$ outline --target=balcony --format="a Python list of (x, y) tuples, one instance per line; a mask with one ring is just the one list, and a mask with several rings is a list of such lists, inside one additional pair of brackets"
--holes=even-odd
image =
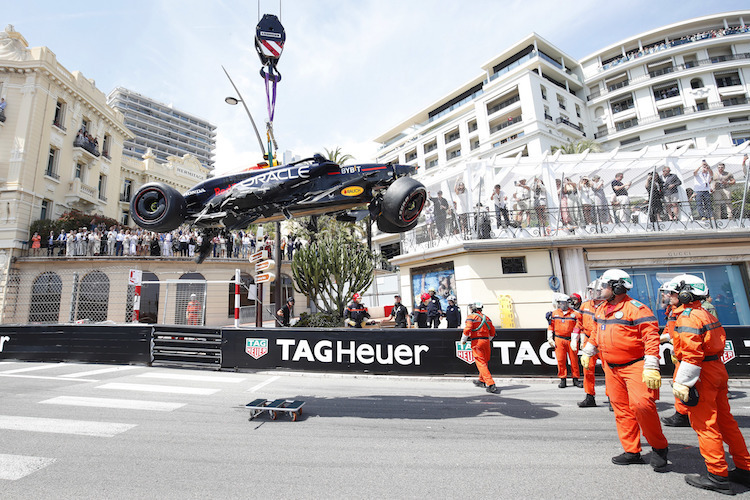
[(546, 120), (553, 121), (553, 117), (547, 113), (545, 111), (544, 116), (544, 117)]
[(66, 193), (66, 202), (73, 204), (77, 204), (87, 206), (95, 205), (99, 203), (98, 190), (81, 182), (81, 181), (78, 177), (69, 183), (68, 193)]
[[(628, 80), (630, 84), (634, 84), (649, 80), (653, 78), (657, 78), (666, 74), (672, 74), (700, 67), (734, 61), (746, 60), (750, 59), (750, 53), (745, 52), (728, 56), (718, 56), (701, 60), (688, 62), (684, 64), (672, 67), (670, 71), (661, 70), (652, 72), (648, 74)], [(598, 90), (591, 93), (587, 98), (588, 101), (595, 99), (615, 91), (627, 85), (614, 85), (603, 91)]]
[(574, 124), (566, 119), (561, 117), (558, 117), (555, 121), (556, 125), (562, 123), (569, 126), (569, 127), (573, 128), (581, 133), (585, 136), (585, 134), (580, 126), (576, 124)]
[(506, 121), (500, 123), (500, 124), (493, 126), (490, 130), (490, 134), (493, 134), (505, 128), (520, 122), (522, 121), (522, 116), (518, 116), (516, 117), (510, 118)]
[(502, 109), (511, 105), (516, 102), (520, 102), (520, 98), (517, 94), (516, 96), (512, 97), (501, 102), (487, 109), (489, 115), (493, 114)]
[(76, 149), (79, 151), (83, 151), (89, 155), (92, 159), (96, 158), (100, 156), (100, 154), (95, 144), (88, 140), (78, 135), (74, 140), (73, 145), (75, 150)]
[(131, 197), (131, 195), (129, 194), (122, 194), (121, 192), (119, 199), (120, 202), (125, 203), (130, 203)]

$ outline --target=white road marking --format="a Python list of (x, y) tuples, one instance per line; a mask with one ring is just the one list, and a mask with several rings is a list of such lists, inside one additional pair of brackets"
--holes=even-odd
[(183, 403), (176, 403), (153, 401), (147, 401), (123, 399), (98, 398), (86, 397), (63, 396), (57, 397), (40, 402), (40, 404), (49, 404), (73, 406), (110, 408), (169, 412), (186, 405)]
[(129, 366), (120, 366), (100, 369), (87, 371), (64, 375), (61, 377), (70, 378), (76, 378), (102, 374), (107, 373), (116, 372), (138, 368), (141, 368), (137, 366)]
[(90, 421), (59, 419), (16, 416), (8, 416), (0, 415), (0, 429), (27, 431), (63, 434), (69, 434), (100, 437), (112, 437), (128, 430), (136, 426), (136, 424), (128, 424)]
[(0, 479), (7, 480), (18, 480), (51, 464), (57, 460), (52, 458), (16, 455), (0, 454)]
[(54, 363), (56, 364), (51, 364), (35, 366), (23, 368), (4, 371), (0, 373), (4, 375), (10, 374), (14, 374), (33, 371), (48, 369), (59, 367), (65, 364), (63, 363)]
[(247, 390), (246, 392), (254, 392), (263, 387), (271, 383), (280, 378), (280, 376), (274, 376), (272, 377), (271, 377), (265, 381), (258, 384)]
[(69, 378), (69, 377), (42, 376), (29, 375), (13, 374), (6, 374), (0, 372), (0, 377), (15, 378), (39, 379), (44, 380), (54, 380), (72, 382), (99, 382), (98, 379)]
[(212, 389), (189, 387), (165, 386), (155, 385), (120, 383), (110, 383), (95, 387), (98, 389), (123, 390), (132, 391), (155, 392), (164, 393), (185, 394), (204, 395), (210, 395), (219, 391), (219, 389)]
[(227, 377), (211, 375), (195, 375), (176, 373), (142, 373), (135, 377), (177, 380), (199, 381), (206, 382), (215, 382), (238, 383), (244, 381), (246, 378), (227, 376)]

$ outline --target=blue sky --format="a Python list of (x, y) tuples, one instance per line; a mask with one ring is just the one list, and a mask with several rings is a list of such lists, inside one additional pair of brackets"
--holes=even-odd
[(539, 0), (514, 1), (502, 0), (269, 0), (251, 1), (225, 0), (138, 0), (127, 2), (70, 2), (31, 0), (5, 3), (2, 9), (3, 26), (13, 24), (32, 46), (48, 46), (67, 70), (79, 70), (105, 93), (120, 85), (206, 119), (218, 126), (217, 171), (228, 171), (260, 161), (260, 151), (243, 108), (223, 103), (233, 91), (220, 66), (225, 65), (245, 97), (257, 123), (262, 127), (266, 116), (265, 93), (253, 41), (259, 12), (280, 15), (288, 38), (278, 66), (284, 78), (279, 85), (274, 126), (280, 149), (304, 156), (339, 146), (362, 162), (373, 158), (377, 146), (371, 140), (478, 74), (483, 63), (531, 32), (536, 32), (576, 59), (643, 31), (698, 16), (747, 8), (747, 1), (634, 1), (622, 2)]

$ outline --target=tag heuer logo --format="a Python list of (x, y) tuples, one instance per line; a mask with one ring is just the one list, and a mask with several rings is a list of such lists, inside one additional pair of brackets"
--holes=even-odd
[(254, 359), (258, 359), (268, 353), (268, 339), (246, 338), (246, 353), (253, 357)]
[(466, 347), (462, 349), (461, 342), (456, 341), (456, 356), (460, 359), (469, 364), (474, 364), (474, 356), (469, 342), (466, 343)]
[(720, 359), (725, 365), (729, 361), (735, 358), (735, 351), (733, 346), (733, 342), (730, 340), (726, 340), (724, 352), (721, 355)]

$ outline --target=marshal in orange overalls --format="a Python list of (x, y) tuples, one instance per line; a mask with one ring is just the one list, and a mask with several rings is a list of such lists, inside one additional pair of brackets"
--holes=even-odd
[[(669, 305), (667, 313), (667, 321), (663, 333), (669, 335), (670, 339), (674, 347), (675, 339), (675, 335), (674, 328), (676, 320), (676, 309)], [(675, 396), (675, 411), (683, 415), (688, 415), (688, 410), (684, 402)], [(674, 363), (673, 382), (679, 368), (679, 357), (676, 352), (676, 350), (673, 346), (673, 353), (674, 357), (673, 361), (676, 359)]]
[(484, 382), (487, 388), (495, 384), (488, 367), (491, 351), (491, 339), (495, 337), (496, 330), (489, 317), (480, 312), (474, 312), (469, 315), (466, 320), (463, 335), (470, 337), (471, 346), (475, 362), (479, 372), (479, 381)]
[(615, 414), (618, 436), (625, 451), (631, 453), (641, 453), (641, 431), (653, 449), (664, 449), (669, 445), (662, 431), (655, 403), (659, 396), (659, 390), (649, 389), (642, 380), (645, 355), (659, 357), (660, 346), (658, 322), (652, 311), (645, 305), (625, 295), (623, 300), (614, 305), (606, 301), (598, 306), (595, 313), (596, 329), (588, 342), (597, 347), (604, 364), (606, 391)]
[(201, 306), (199, 302), (193, 300), (188, 303), (186, 311), (187, 315), (187, 324), (193, 326), (197, 326), (201, 323), (199, 323), (201, 311)]
[(567, 371), (566, 366), (568, 359), (570, 362), (572, 374), (572, 378), (577, 379), (580, 377), (580, 368), (577, 353), (577, 345), (575, 351), (571, 345), (571, 335), (581, 317), (580, 313), (571, 308), (564, 311), (559, 308), (552, 312), (548, 332), (551, 332), (555, 340), (555, 353), (557, 361), (558, 371), (558, 378), (565, 379)]
[[(594, 300), (588, 300), (581, 305), (580, 311), (581, 315), (573, 331), (573, 335), (582, 333), (584, 337), (580, 344), (584, 346), (596, 328), (595, 317), (595, 312), (597, 305)], [(596, 362), (599, 358), (598, 353), (591, 357), (589, 368), (584, 370), (584, 388), (585, 394), (595, 396), (595, 376)]]
[(750, 471), (750, 458), (744, 437), (731, 413), (728, 397), (728, 376), (726, 368), (720, 358), (725, 346), (726, 334), (719, 320), (702, 308), (699, 300), (680, 306), (675, 310), (676, 319), (673, 338), (676, 355), (681, 360), (680, 368), (675, 377), (675, 383), (692, 386), (690, 378), (700, 377), (694, 384), (699, 397), (698, 405), (687, 408), (691, 425), (698, 435), (700, 452), (704, 458), (708, 472), (727, 478), (728, 470), (723, 443), (727, 444), (736, 467)]

